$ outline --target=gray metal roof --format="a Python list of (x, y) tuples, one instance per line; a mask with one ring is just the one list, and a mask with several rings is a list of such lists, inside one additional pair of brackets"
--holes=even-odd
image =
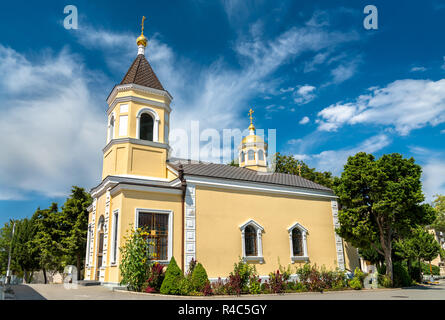
[(169, 159), (169, 163), (178, 169), (179, 164), (183, 164), (184, 175), (188, 175), (208, 177), (244, 181), (259, 183), (270, 184), (318, 190), (329, 191), (333, 193), (331, 189), (296, 175), (281, 173), (270, 173), (258, 172), (254, 170), (222, 164), (199, 162), (174, 158), (176, 159)]

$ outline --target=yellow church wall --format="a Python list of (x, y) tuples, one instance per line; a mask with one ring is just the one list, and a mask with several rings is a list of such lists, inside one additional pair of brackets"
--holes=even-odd
[[(242, 255), (241, 231), (238, 227), (252, 218), (263, 227), (262, 241), (264, 264), (255, 263), (259, 275), (267, 275), (278, 268), (278, 258), (279, 256), (281, 265), (286, 266), (291, 263), (289, 236), (287, 228), (298, 222), (308, 230), (307, 241), (310, 262), (333, 269), (337, 267), (335, 242), (333, 222), (330, 200), (315, 199), (290, 196), (252, 193), (238, 190), (218, 189), (208, 187), (196, 186), (196, 257), (205, 267), (209, 277), (227, 276), (233, 269), (233, 265)], [(295, 267), (291, 270), (295, 273)]]
[[(135, 217), (137, 208), (144, 209), (165, 210), (169, 210), (173, 211), (173, 255), (180, 266), (181, 260), (181, 255), (182, 245), (181, 241), (182, 227), (182, 204), (181, 199), (182, 195), (137, 191), (124, 190), (114, 195), (112, 201), (113, 203), (110, 215), (115, 209), (120, 208), (119, 221), (119, 245), (123, 246), (125, 242), (124, 236), (135, 226)], [(104, 281), (116, 283), (121, 280), (118, 265), (107, 268), (107, 274)], [(111, 249), (111, 231), (109, 234), (109, 242), (108, 247)], [(117, 260), (121, 259), (120, 252)], [(110, 219), (110, 229), (112, 225), (112, 221)], [(111, 252), (108, 256), (109, 260), (111, 257)]]
[[(113, 196), (110, 200), (109, 228), (108, 239), (108, 243), (107, 245), (109, 252), (107, 255), (107, 261), (106, 263), (108, 267), (105, 272), (105, 282), (118, 282), (114, 279), (118, 279), (119, 275), (119, 271), (118, 264), (111, 265), (112, 259), (112, 248), (113, 234), (114, 230), (112, 229), (114, 222), (114, 214), (115, 210), (119, 210), (118, 220), (118, 235), (122, 235), (118, 238), (118, 247), (123, 244), (122, 229), (123, 224), (119, 220), (121, 220), (124, 215), (122, 215), (122, 205), (123, 197), (121, 193)], [(120, 252), (118, 248), (117, 253), (117, 259), (119, 262), (120, 256)]]
[[(126, 142), (112, 145), (104, 154), (102, 179), (110, 175), (133, 175), (155, 177), (165, 179), (168, 174), (166, 165), (167, 153), (166, 149), (142, 145), (137, 145)], [(173, 179), (172, 175), (169, 176)]]
[(164, 149), (155, 148), (146, 146), (131, 146), (131, 161), (130, 174), (138, 175), (142, 175), (154, 177), (166, 178), (166, 161), (167, 151)]

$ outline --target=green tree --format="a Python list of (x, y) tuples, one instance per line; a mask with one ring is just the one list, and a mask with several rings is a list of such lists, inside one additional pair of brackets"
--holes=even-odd
[(88, 225), (88, 216), (89, 214), (87, 208), (91, 205), (92, 201), (91, 195), (82, 188), (73, 185), (71, 192), (71, 194), (64, 204), (60, 216), (61, 222), (60, 229), (60, 234), (62, 238), (62, 242), (67, 262), (74, 261), (77, 267), (78, 279), (81, 279), (81, 271), (86, 252), (87, 235)]
[[(2, 275), (6, 274), (8, 264), (8, 260), (11, 244), (13, 249), (14, 248), (16, 236), (16, 232), (14, 235), (14, 240), (13, 242), (12, 233), (13, 225), (16, 221), (11, 219), (9, 222), (5, 223), (3, 227), (0, 230), (0, 270)], [(16, 272), (21, 270), (20, 267), (15, 258), (14, 255), (11, 255), (11, 262), (10, 266), (11, 270)]]
[(38, 256), (37, 252), (33, 249), (33, 241), (36, 233), (36, 229), (32, 221), (26, 218), (16, 221), (16, 229), (12, 254), (12, 256), (22, 272), (24, 278), (27, 283), (31, 282), (34, 271), (39, 270), (39, 263)]
[(296, 175), (300, 175), (304, 178), (329, 188), (333, 188), (334, 178), (331, 172), (319, 172), (314, 168), (310, 168), (307, 164), (300, 160), (298, 160), (292, 156), (281, 155), (280, 153), (276, 153), (274, 162), (276, 167), (275, 171), (279, 173), (284, 173)]
[(64, 234), (61, 230), (60, 225), (61, 225), (60, 216), (58, 212), (58, 204), (53, 202), (50, 208), (42, 210), (38, 208), (31, 219), (36, 228), (36, 233), (32, 242), (34, 250), (37, 252), (39, 264), (43, 272), (45, 283), (47, 283), (47, 279), (46, 270), (54, 270), (63, 271), (62, 263), (64, 254), (64, 250), (62, 242)]
[(349, 157), (340, 178), (335, 183), (335, 190), (340, 202), (339, 219), (340, 227), (336, 230), (339, 235), (356, 247), (361, 248), (367, 248), (371, 247), (385, 257), (386, 275), (393, 281), (392, 245), (394, 240), (409, 233), (412, 227), (429, 224), (434, 220), (435, 214), (431, 207), (422, 203), (424, 199), (420, 178), (421, 174), (421, 167), (415, 163), (414, 158), (406, 159), (396, 153), (384, 155), (377, 160), (370, 154), (361, 152)]
[(181, 270), (178, 266), (176, 262), (174, 257), (172, 257), (167, 268), (164, 280), (161, 287), (160, 292), (163, 294), (172, 294), (174, 295), (181, 294), (181, 285), (183, 281), (184, 276)]
[(436, 230), (440, 231), (445, 232), (445, 195), (436, 195), (434, 200), (433, 201), (433, 206), (436, 211), (437, 215), (437, 217), (433, 224), (430, 226)]
[(439, 244), (436, 240), (433, 234), (431, 234), (422, 227), (417, 227), (412, 229), (410, 236), (404, 239), (396, 241), (394, 245), (395, 253), (400, 256), (409, 261), (413, 260), (418, 262), (420, 269), (421, 261), (431, 261), (439, 255), (441, 249)]

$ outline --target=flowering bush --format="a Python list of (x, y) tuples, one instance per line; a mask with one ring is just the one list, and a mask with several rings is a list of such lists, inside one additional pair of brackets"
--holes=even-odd
[(145, 292), (150, 293), (155, 292), (159, 292), (160, 289), (163, 281), (165, 277), (164, 268), (164, 266), (156, 262), (150, 266), (148, 273), (148, 279), (145, 284)]
[(249, 280), (251, 276), (256, 275), (256, 269), (254, 265), (250, 265), (242, 260), (240, 258), (239, 262), (234, 264), (234, 268), (233, 272), (230, 273), (229, 278), (229, 282), (232, 282), (232, 284), (236, 284), (239, 280), (239, 287), (240, 285), (239, 291), (242, 292), (248, 292), (248, 286)]
[(270, 291), (274, 293), (281, 293), (285, 291), (286, 287), (286, 280), (288, 280), (284, 278), (288, 277), (279, 271), (281, 270), (277, 270), (274, 274), (273, 272), (269, 274), (269, 281), (268, 283)]
[(217, 295), (221, 295), (226, 294), (226, 285), (224, 281), (219, 277), (218, 277), (217, 281), (211, 284), (212, 289), (213, 293)]
[(127, 231), (127, 235), (125, 236), (126, 242), (120, 249), (122, 259), (119, 268), (122, 276), (121, 285), (126, 285), (130, 290), (141, 291), (148, 276), (150, 268), (150, 261), (153, 257), (150, 253), (149, 248), (151, 244), (145, 238), (148, 233), (144, 229), (139, 228), (136, 230)]

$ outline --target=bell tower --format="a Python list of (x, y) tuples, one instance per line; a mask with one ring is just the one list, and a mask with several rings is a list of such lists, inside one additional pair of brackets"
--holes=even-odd
[(138, 48), (136, 57), (120, 83), (114, 87), (107, 99), (108, 108), (107, 113), (108, 118), (107, 137), (107, 143), (103, 151), (103, 168), (102, 179), (108, 176), (122, 176), (160, 179), (168, 179), (171, 174), (167, 168), (166, 162), (170, 148), (168, 138), (170, 123), (170, 104), (173, 98), (164, 88), (152, 68), (145, 55), (145, 50), (148, 43), (147, 38), (143, 35), (145, 17), (142, 17), (141, 33), (136, 42)]
[(267, 172), (267, 145), (261, 137), (255, 134), (255, 127), (253, 124), (253, 116), (254, 111), (250, 109), (248, 114), (250, 119), (249, 135), (243, 138), (241, 143), (239, 147), (239, 166), (253, 170), (263, 172)]

